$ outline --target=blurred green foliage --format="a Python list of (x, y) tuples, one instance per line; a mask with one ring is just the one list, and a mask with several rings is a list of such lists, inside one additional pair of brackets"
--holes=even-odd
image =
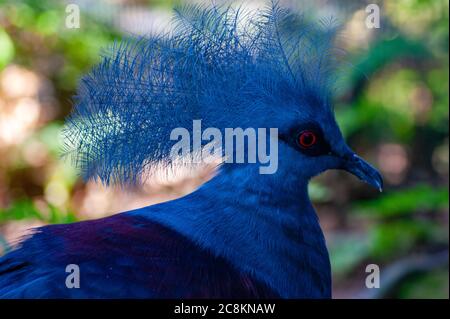
[[(448, 250), (448, 210), (449, 204), (448, 169), (441, 170), (443, 166), (448, 167), (448, 115), (449, 107), (448, 80), (449, 76), (448, 51), (448, 2), (436, 1), (432, 4), (426, 1), (408, 1), (384, 2), (389, 10), (384, 22), (387, 26), (382, 34), (377, 34), (363, 53), (358, 50), (350, 52), (352, 64), (350, 70), (344, 69), (341, 92), (344, 98), (338, 101), (336, 115), (344, 134), (352, 146), (363, 152), (367, 150), (373, 157), (373, 146), (376, 141), (401, 146), (409, 158), (407, 173), (380, 196), (365, 198), (353, 198), (352, 203), (343, 207), (352, 213), (344, 218), (347, 223), (357, 222), (365, 227), (366, 231), (357, 230), (354, 235), (346, 234), (332, 237), (330, 244), (330, 254), (336, 281), (345, 285), (356, 269), (368, 262), (385, 265), (413, 254), (430, 254), (437, 249)], [(412, 278), (398, 289), (396, 296), (403, 298), (412, 297), (448, 298), (448, 262), (443, 271), (439, 266), (435, 272), (420, 275), (418, 279)], [(440, 169), (435, 160), (439, 154), (444, 162)], [(318, 195), (330, 193), (322, 190)]]
[(45, 213), (37, 209), (33, 202), (28, 199), (20, 199), (13, 202), (11, 206), (6, 209), (0, 209), (0, 223), (13, 220), (34, 219), (48, 223), (69, 223), (77, 221), (76, 216), (71, 212), (63, 212), (58, 208), (48, 203), (47, 212)]
[(417, 299), (424, 298), (424, 296), (431, 296), (438, 299), (448, 299), (448, 290), (449, 274), (448, 270), (440, 270), (435, 272), (424, 274), (414, 277), (409, 280), (404, 282), (398, 289), (398, 297), (406, 299)]
[(0, 48), (2, 48), (2, 50), (0, 50), (0, 69), (1, 69), (5, 66), (11, 61), (14, 56), (14, 46), (13, 42), (7, 33), (2, 29), (0, 29)]
[(419, 185), (407, 189), (403, 191), (397, 191), (391, 192), (377, 199), (363, 201), (359, 203), (355, 203), (355, 212), (369, 215), (377, 217), (391, 217), (408, 215), (412, 215), (418, 212), (433, 212), (442, 210), (448, 207), (449, 195), (448, 188), (443, 187), (437, 188), (430, 187), (429, 185)]
[(14, 31), (28, 33), (36, 39), (23, 39), (18, 37), (14, 44), (15, 48), (14, 61), (22, 65), (33, 66), (37, 58), (42, 55), (49, 58), (63, 57), (64, 61), (63, 66), (57, 69), (56, 74), (52, 74), (55, 78), (55, 83), (58, 89), (64, 89), (72, 92), (80, 77), (92, 67), (100, 59), (99, 52), (111, 43), (114, 39), (119, 37), (119, 32), (107, 24), (97, 22), (95, 16), (87, 15), (82, 16), (83, 27), (90, 31), (80, 33), (78, 29), (65, 28), (65, 6), (63, 2), (51, 0), (24, 0), (22, 1), (6, 1), (3, 5), (3, 11), (7, 12), (8, 20), (11, 24), (10, 28)]

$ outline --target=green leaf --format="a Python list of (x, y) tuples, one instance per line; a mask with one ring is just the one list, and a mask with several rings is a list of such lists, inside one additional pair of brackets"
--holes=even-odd
[(373, 216), (382, 216), (386, 217), (412, 214), (421, 211), (436, 211), (449, 206), (449, 191), (447, 187), (433, 188), (427, 185), (418, 185), (418, 186), (404, 190), (387, 193), (376, 199), (364, 201), (360, 201), (355, 204), (353, 211), (362, 214), (369, 214)]
[(414, 247), (420, 243), (433, 242), (435, 234), (439, 233), (438, 227), (439, 226), (429, 221), (401, 220), (397, 221), (393, 221), (378, 225), (372, 229), (370, 233), (371, 241), (371, 257), (381, 260), (388, 260), (392, 258), (396, 258), (407, 253)]
[(77, 221), (75, 214), (71, 212), (64, 212), (52, 205), (48, 203), (48, 214), (43, 213), (38, 210), (34, 204), (30, 199), (21, 199), (12, 203), (8, 208), (4, 209), (0, 209), (0, 223), (3, 223), (9, 221), (29, 219), (35, 219), (43, 221), (47, 223), (69, 223)]
[(14, 201), (8, 208), (0, 210), (0, 222), (3, 222), (11, 220), (34, 219), (44, 220), (44, 218), (38, 210), (30, 199), (19, 199), (21, 200)]
[(329, 240), (329, 245), (330, 259), (332, 266), (333, 276), (339, 279), (351, 272), (356, 266), (368, 256), (370, 252), (368, 237), (366, 236), (346, 234), (341, 236), (336, 236)]
[(421, 275), (414, 276), (406, 281), (400, 287), (397, 295), (401, 298), (410, 299), (425, 299), (429, 298), (436, 299), (448, 299), (449, 293), (449, 274), (448, 269), (444, 269)]
[(1, 27), (0, 30), (0, 70), (2, 69), (13, 59), (15, 51), (13, 42), (12, 41), (8, 34)]

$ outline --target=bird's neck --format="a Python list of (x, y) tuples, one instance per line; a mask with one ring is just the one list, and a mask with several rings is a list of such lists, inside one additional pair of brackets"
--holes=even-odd
[(329, 287), (330, 275), (329, 261), (324, 239), (316, 214), (308, 198), (306, 182), (300, 184), (286, 176), (281, 183), (269, 175), (255, 175), (250, 171), (244, 169), (223, 171), (196, 191), (175, 201), (142, 209), (138, 213), (160, 222), (182, 233), (200, 245), (228, 259), (236, 268), (250, 273), (271, 286), (283, 297), (320, 297), (330, 293), (326, 291), (318, 295), (317, 287)]

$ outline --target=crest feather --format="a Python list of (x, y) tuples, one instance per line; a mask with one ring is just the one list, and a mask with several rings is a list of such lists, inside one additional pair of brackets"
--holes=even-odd
[(187, 6), (176, 9), (172, 31), (148, 38), (129, 39), (106, 50), (101, 63), (82, 79), (77, 92), (74, 111), (68, 119), (63, 133), (65, 141), (65, 154), (70, 157), (85, 179), (99, 179), (106, 184), (137, 184), (152, 176), (152, 166), (165, 167), (175, 165), (169, 154), (174, 141), (170, 141), (170, 132), (177, 127), (192, 129), (192, 119), (201, 119), (205, 125), (221, 129), (227, 127), (266, 127), (270, 111), (285, 105), (301, 105), (300, 101), (313, 97), (321, 103), (327, 103), (331, 84), (330, 73), (334, 67), (333, 41), (337, 28), (331, 23), (313, 23), (304, 16), (292, 13), (274, 4), (255, 13), (244, 13), (241, 9), (193, 6)]

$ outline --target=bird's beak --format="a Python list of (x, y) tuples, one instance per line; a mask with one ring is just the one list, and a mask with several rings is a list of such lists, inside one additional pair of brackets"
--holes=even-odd
[(383, 189), (383, 180), (381, 174), (371, 165), (355, 154), (353, 153), (350, 155), (345, 157), (344, 162), (343, 170), (344, 169), (349, 172), (356, 176), (363, 181), (377, 188), (381, 192)]

